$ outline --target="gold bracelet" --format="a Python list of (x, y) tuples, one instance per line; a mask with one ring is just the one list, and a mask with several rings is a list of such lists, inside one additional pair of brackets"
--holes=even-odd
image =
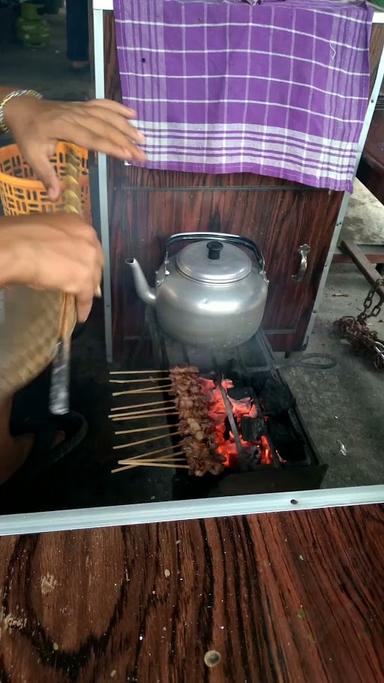
[(42, 95), (36, 91), (31, 89), (26, 89), (22, 90), (15, 90), (8, 93), (3, 99), (0, 103), (0, 133), (6, 133), (10, 132), (9, 128), (5, 123), (5, 106), (9, 101), (15, 97), (26, 96), (30, 96), (38, 99), (42, 99)]

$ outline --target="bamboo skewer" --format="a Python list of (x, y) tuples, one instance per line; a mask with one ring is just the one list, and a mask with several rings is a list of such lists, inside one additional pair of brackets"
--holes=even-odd
[(169, 375), (169, 369), (145, 369), (141, 370), (134, 370), (114, 371), (110, 371), (109, 375), (137, 374), (153, 374), (168, 373)]
[(170, 446), (166, 446), (162, 448), (154, 450), (154, 451), (147, 452), (143, 454), (120, 460), (118, 460), (118, 464), (125, 464), (129, 463), (132, 459), (136, 459), (144, 457), (148, 457), (152, 458), (154, 455), (164, 453), (164, 452), (168, 453), (173, 449), (178, 448), (178, 446), (174, 446), (172, 445)]
[(156, 466), (164, 464), (171, 465), (186, 465), (186, 461), (184, 457), (183, 459), (179, 457), (175, 459), (170, 458), (149, 460), (145, 459), (131, 462), (133, 463), (128, 463), (124, 466), (132, 469), (136, 467), (145, 466), (149, 464), (153, 466)]
[(159, 405), (163, 405), (171, 403), (175, 403), (174, 399), (167, 399), (169, 400), (162, 401), (158, 401), (142, 403), (141, 404), (129, 405), (113, 407), (111, 408), (111, 412), (113, 411), (126, 410), (130, 409), (132, 410), (143, 407)]
[(127, 464), (134, 463), (139, 460), (162, 462), (162, 461), (177, 460), (182, 459), (185, 463), (185, 456), (184, 451), (180, 450), (173, 452), (169, 452), (168, 448), (165, 448), (166, 454), (161, 455), (158, 457), (154, 457), (151, 452), (142, 454), (137, 456), (133, 456), (124, 460), (122, 464)]
[(112, 393), (113, 397), (124, 395), (136, 395), (141, 394), (139, 395), (147, 394), (149, 395), (162, 393), (170, 393), (171, 385), (168, 386), (157, 389), (148, 388), (148, 389), (129, 390), (120, 392), (116, 392)]
[[(114, 419), (118, 417), (128, 416), (132, 415), (133, 416), (143, 415), (143, 416), (147, 415), (151, 415), (155, 413), (159, 413), (163, 412), (162, 407), (153, 408), (148, 410), (133, 411), (117, 413), (112, 413), (107, 416), (111, 419)], [(178, 412), (176, 406), (166, 406), (164, 411), (174, 410)]]
[(153, 460), (146, 459), (135, 461), (131, 463), (126, 463), (128, 464), (124, 466), (132, 469), (136, 467), (145, 466), (149, 464), (153, 466), (163, 465), (164, 464), (178, 466), (185, 465), (187, 464), (185, 459), (179, 457), (175, 459), (168, 458), (161, 460), (157, 458)]
[(117, 413), (108, 417), (112, 422), (117, 421), (122, 419), (133, 418), (142, 419), (147, 418), (151, 419), (153, 417), (172, 415), (178, 415), (179, 413), (176, 408), (170, 408), (166, 410), (160, 410), (154, 411), (150, 413), (141, 413), (137, 412), (129, 413)]
[(172, 411), (165, 411), (150, 415), (146, 414), (142, 415), (138, 414), (129, 415), (131, 414), (121, 415), (117, 414), (116, 417), (112, 417), (112, 422), (128, 421), (135, 420), (139, 420), (151, 418), (158, 418), (171, 416), (175, 416), (180, 415), (176, 409)]
[(177, 430), (164, 434), (155, 436), (150, 438), (129, 443), (121, 444), (113, 446), (113, 450), (118, 450), (136, 446), (155, 441), (160, 439), (167, 438), (181, 433), (178, 429)]
[(152, 461), (139, 461), (130, 465), (124, 466), (129, 469), (133, 469), (137, 467), (155, 466), (159, 467), (163, 466), (172, 467), (184, 467), (188, 469), (188, 465), (184, 463), (166, 461), (166, 462), (156, 460)]
[(139, 465), (131, 466), (127, 465), (122, 467), (111, 470), (111, 473), (116, 473), (124, 471), (133, 469), (138, 466), (156, 467), (160, 468), (179, 469), (189, 469), (188, 465), (165, 463), (159, 463), (143, 462)]
[(157, 430), (168, 429), (169, 429), (169, 425), (167, 424), (165, 425), (158, 425), (142, 428), (135, 428), (133, 429), (116, 431), (115, 433), (116, 435), (120, 435), (134, 433), (139, 433)]
[(162, 378), (154, 378), (148, 377), (150, 378), (130, 379), (109, 379), (109, 383), (122, 384), (145, 383), (153, 383), (160, 382), (169, 381), (169, 376)]

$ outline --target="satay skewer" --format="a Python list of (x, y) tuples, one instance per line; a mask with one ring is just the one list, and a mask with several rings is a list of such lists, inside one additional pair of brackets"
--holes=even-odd
[(160, 468), (171, 469), (189, 469), (188, 465), (179, 464), (165, 463), (156, 463), (146, 462), (133, 466), (127, 465), (122, 467), (111, 470), (111, 473), (116, 473), (133, 469), (138, 466), (156, 467)]
[(170, 437), (180, 434), (179, 428), (177, 430), (167, 433), (148, 438), (148, 439), (141, 440), (124, 444), (121, 444), (113, 446), (113, 450), (118, 450), (136, 446), (151, 442)]
[(164, 424), (166, 425), (156, 425), (148, 427), (141, 428), (137, 428), (125, 430), (120, 430), (115, 432), (115, 435), (121, 435), (133, 433), (139, 433), (151, 431), (157, 431), (165, 429), (169, 429), (169, 424)]
[(151, 418), (155, 418), (173, 416), (178, 416), (179, 414), (177, 410), (173, 410), (171, 411), (164, 411), (153, 414), (148, 415), (148, 413), (141, 415), (139, 413), (135, 414), (116, 414), (116, 416), (111, 417), (112, 422), (119, 422), (124, 421), (139, 420)]
[(142, 454), (128, 458), (123, 461), (123, 464), (128, 464), (133, 463), (139, 460), (154, 461), (164, 461), (180, 459), (186, 460), (185, 454), (183, 450), (174, 451), (170, 452), (169, 448), (165, 448), (165, 453), (158, 455), (158, 457), (153, 456), (151, 452)]
[(165, 373), (169, 374), (170, 370), (168, 369), (144, 369), (140, 370), (132, 370), (114, 371), (110, 371), (109, 374), (112, 375), (135, 374), (161, 374)]
[(172, 464), (177, 465), (175, 464), (183, 465), (187, 464), (185, 458), (179, 457), (175, 458), (169, 457), (170, 458), (158, 459), (160, 458), (150, 459), (142, 459), (135, 461), (126, 464), (125, 467), (129, 467), (132, 468), (144, 465), (149, 463), (154, 464)]
[(114, 419), (118, 417), (126, 416), (133, 415), (131, 416), (144, 415), (151, 415), (155, 413), (160, 413), (166, 411), (178, 411), (175, 405), (167, 406), (163, 409), (162, 407), (158, 407), (147, 410), (133, 411), (123, 411), (119, 413), (111, 413), (108, 415), (109, 419)]
[(163, 461), (157, 459), (153, 460), (141, 460), (124, 466), (132, 469), (136, 467), (145, 466), (159, 466), (163, 465), (184, 466), (188, 467), (186, 461), (180, 462), (179, 459), (175, 460), (167, 460)]
[(157, 459), (151, 460), (140, 460), (136, 462), (129, 463), (123, 467), (127, 467), (133, 469), (136, 467), (152, 465), (150, 466), (157, 466), (166, 464), (176, 466), (187, 465), (186, 459), (178, 458), (175, 459), (169, 458), (162, 460)]
[(129, 458), (118, 460), (118, 464), (126, 464), (132, 460), (133, 459), (138, 459), (143, 457), (147, 458), (151, 458), (155, 455), (159, 454), (168, 453), (173, 449), (175, 449), (179, 448), (179, 445), (169, 445), (171, 446), (166, 446), (162, 448), (142, 454), (136, 456), (132, 456)]
[(194, 366), (185, 366), (187, 367), (179, 366), (174, 366), (173, 368), (163, 369), (150, 369), (130, 370), (110, 371), (109, 374), (112, 375), (137, 374), (162, 374), (164, 373), (169, 374), (173, 372), (177, 374), (183, 374), (185, 373), (193, 375), (199, 375), (199, 369)]
[(170, 412), (177, 413), (179, 412), (175, 406), (169, 406), (164, 409), (158, 408), (148, 411), (133, 411), (118, 413), (112, 413), (108, 416), (112, 421), (118, 418), (133, 416), (136, 417), (140, 416), (144, 417), (146, 416), (150, 418), (155, 415), (158, 415), (170, 413)]
[(171, 384), (158, 389), (153, 388), (129, 390), (120, 392), (115, 392), (111, 394), (114, 397), (125, 395), (142, 395), (146, 394), (151, 395), (157, 394), (170, 393), (172, 385)]
[(138, 408), (158, 405), (161, 406), (172, 403), (174, 404), (176, 400), (172, 399), (168, 399), (166, 400), (142, 403), (138, 404), (121, 406), (113, 407), (111, 409), (111, 413), (112, 411), (127, 410), (133, 410)]
[(160, 382), (169, 381), (169, 376), (165, 376), (167, 377), (158, 378), (154, 378), (148, 377), (149, 378), (131, 379), (109, 379), (109, 383), (120, 384), (146, 383), (155, 383)]

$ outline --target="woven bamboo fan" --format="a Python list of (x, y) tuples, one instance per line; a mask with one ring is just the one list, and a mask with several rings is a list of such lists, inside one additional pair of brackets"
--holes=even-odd
[[(75, 299), (58, 291), (46, 291), (36, 290), (23, 286), (11, 286), (0, 291), (0, 399), (13, 394), (17, 390), (28, 383), (47, 367), (54, 358), (58, 340), (67, 339), (71, 336), (76, 320)], [(66, 212), (81, 213), (80, 189), (78, 180), (79, 165), (72, 149), (68, 148), (67, 176), (64, 180), (65, 186), (63, 194)]]

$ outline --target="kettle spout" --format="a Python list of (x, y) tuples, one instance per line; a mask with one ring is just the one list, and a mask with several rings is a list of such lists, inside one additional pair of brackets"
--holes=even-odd
[(149, 286), (141, 267), (136, 259), (130, 258), (131, 259), (126, 259), (126, 263), (130, 266), (132, 273), (134, 281), (136, 292), (140, 299), (144, 302), (151, 305), (155, 305), (156, 297), (155, 290)]

